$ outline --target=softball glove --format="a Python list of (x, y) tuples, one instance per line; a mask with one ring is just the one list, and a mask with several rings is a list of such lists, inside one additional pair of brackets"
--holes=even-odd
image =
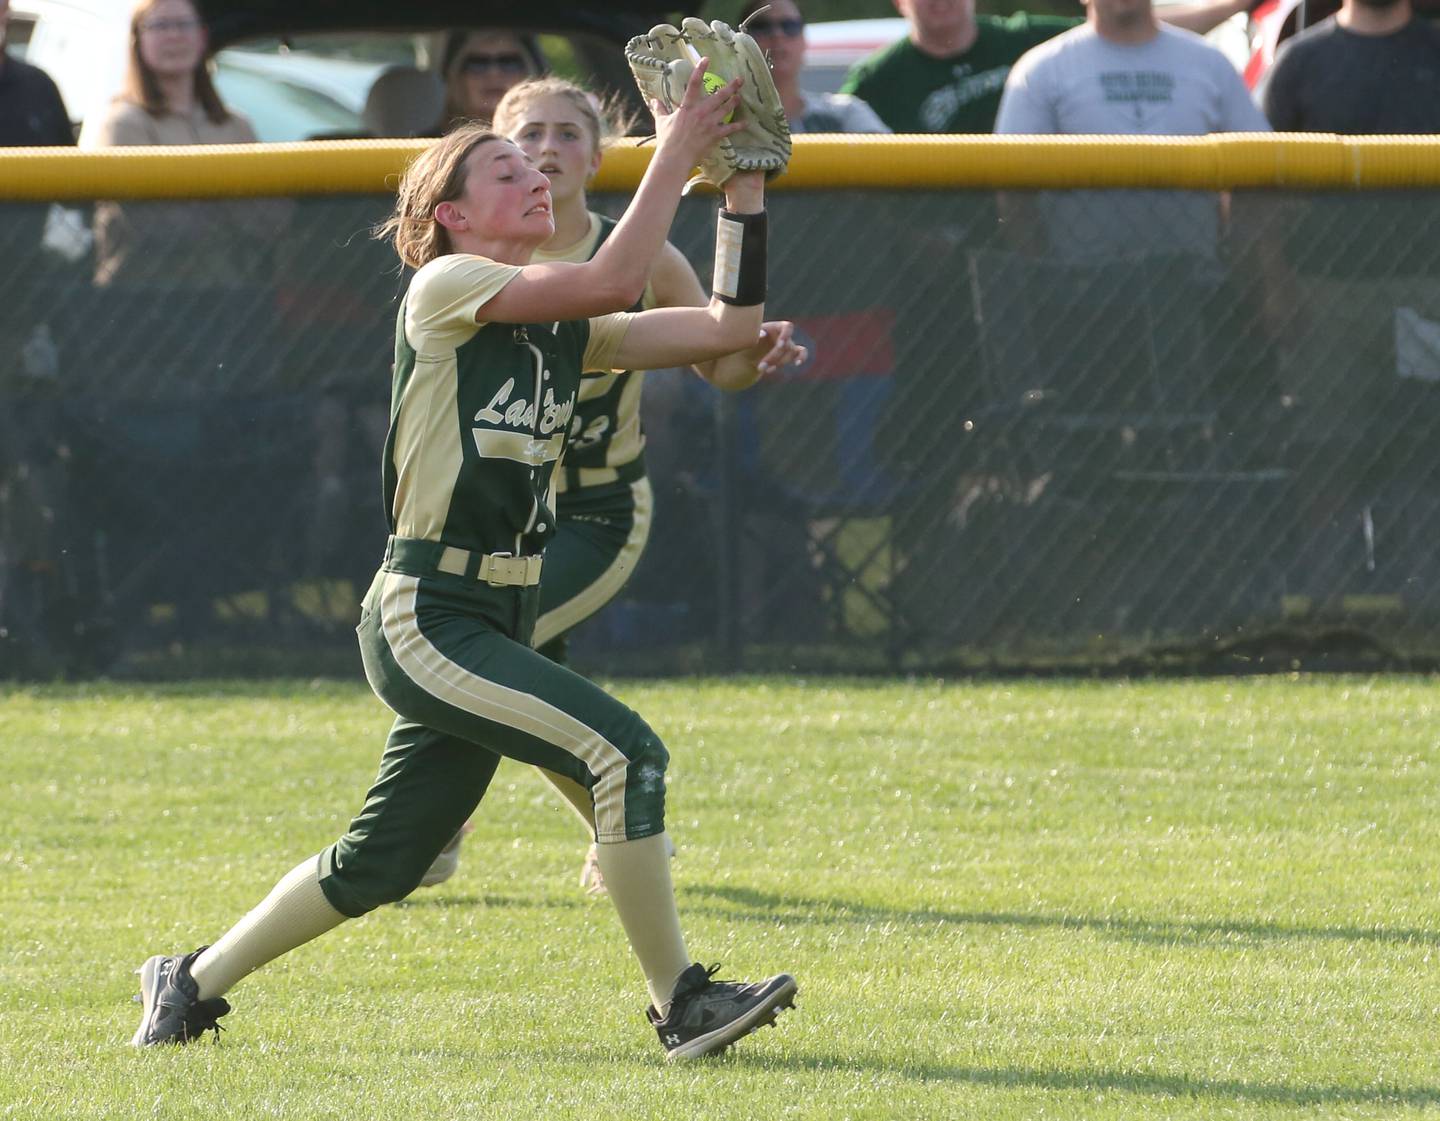
[(737, 76), (743, 78), (733, 119), (746, 127), (725, 138), (701, 161), (695, 181), (705, 181), (718, 188), (737, 171), (761, 170), (771, 178), (785, 171), (792, 149), (790, 129), (765, 56), (751, 36), (718, 20), (708, 23), (696, 17), (686, 17), (678, 29), (668, 24), (657, 25), (647, 34), (631, 39), (625, 55), (641, 92), (648, 101), (657, 101), (670, 113), (680, 104), (695, 64), (702, 55), (710, 60), (706, 75), (707, 90), (717, 89)]

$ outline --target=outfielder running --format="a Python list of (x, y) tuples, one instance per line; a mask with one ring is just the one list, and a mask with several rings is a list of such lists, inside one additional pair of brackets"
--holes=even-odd
[(264, 900), (214, 943), (185, 955), (154, 955), (140, 968), (143, 1018), (132, 1041), (136, 1046), (189, 1042), (231, 1010), (223, 995), (253, 970), (350, 919), (406, 896), (481, 799), (503, 755), (562, 774), (591, 792), (604, 879), (650, 991), (649, 1017), (669, 1058), (691, 1058), (720, 1051), (792, 1005), (797, 983), (783, 972), (758, 983), (721, 982), (688, 955), (676, 908), (665, 845), (665, 747), (640, 717), (596, 686), (531, 649), (544, 544), (555, 532), (548, 500), (555, 466), (564, 450), (582, 372), (670, 366), (717, 358), (750, 346), (754, 361), (779, 362), (795, 355), (762, 339), (765, 221), (763, 176), (749, 170), (728, 177), (717, 232), (717, 274), (727, 278), (708, 307), (621, 312), (636, 301), (669, 229), (687, 173), (751, 124), (737, 79), (706, 95), (703, 62), (689, 71), (682, 91), (657, 103), (657, 148), (637, 193), (613, 234), (592, 260), (579, 264), (526, 262), (555, 233), (548, 180), (513, 143), (475, 124), (440, 139), (406, 170), (387, 232), (403, 261), (417, 269), (400, 309), (384, 480), (392, 532), (383, 563), (362, 606), (360, 639), (368, 680), (397, 715), (367, 801), (343, 838), (286, 874)]
[[(640, 407), (646, 371), (637, 369), (584, 380), (580, 388), (563, 465), (557, 470), (556, 535), (547, 545), (534, 645), (542, 654), (566, 665), (566, 632), (604, 608), (620, 591), (638, 565), (650, 532), (654, 496), (646, 471)], [(493, 127), (516, 143), (550, 180), (556, 232), (531, 260), (580, 262), (590, 259), (615, 229), (616, 221), (588, 209), (587, 189), (600, 166), (606, 137), (621, 130), (599, 110), (586, 91), (567, 80), (549, 77), (525, 81), (508, 90), (495, 112)], [(637, 310), (659, 307), (703, 306), (709, 301), (693, 268), (675, 245), (665, 242)], [(692, 367), (710, 384), (727, 391), (746, 389), (768, 371), (748, 350)], [(540, 771), (576, 810), (593, 837), (594, 825), (589, 792), (555, 773)], [(422, 881), (426, 887), (446, 881), (456, 870), (462, 834), (455, 835)], [(595, 895), (605, 891), (596, 845), (591, 844), (582, 868), (581, 886)], [(788, 321), (763, 323), (761, 332), (777, 348), (790, 346), (793, 327)]]

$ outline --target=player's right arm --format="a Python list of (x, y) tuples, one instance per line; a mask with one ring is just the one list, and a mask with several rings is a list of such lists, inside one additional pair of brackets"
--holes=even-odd
[(506, 287), (477, 311), (477, 321), (515, 323), (587, 318), (628, 308), (640, 299), (654, 263), (670, 229), (684, 185), (697, 162), (723, 139), (745, 127), (743, 122), (725, 123), (734, 110), (741, 79), (736, 79), (710, 95), (703, 88), (706, 64), (704, 59), (691, 74), (682, 103), (668, 115), (656, 104), (657, 147), (638, 189), (620, 222), (591, 260), (581, 263), (551, 262), (526, 265)]

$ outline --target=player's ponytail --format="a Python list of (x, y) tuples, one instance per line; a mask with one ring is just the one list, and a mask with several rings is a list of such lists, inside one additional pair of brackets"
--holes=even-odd
[(435, 209), (440, 203), (457, 199), (464, 193), (467, 180), (467, 158), (479, 144), (502, 138), (482, 124), (473, 123), (461, 126), (434, 143), (408, 165), (399, 183), (395, 208), (390, 218), (374, 229), (373, 236), (380, 240), (390, 240), (404, 265), (418, 268), (453, 251), (449, 234), (435, 218)]

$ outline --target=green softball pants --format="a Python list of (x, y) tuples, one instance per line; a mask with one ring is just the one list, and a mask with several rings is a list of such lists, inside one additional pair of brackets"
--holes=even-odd
[(553, 660), (566, 665), (566, 632), (603, 609), (620, 592), (637, 567), (649, 538), (653, 508), (653, 493), (649, 479), (643, 476), (633, 481), (586, 487), (561, 493), (556, 504), (556, 534), (546, 547), (538, 617), (533, 636), (534, 647)]
[(397, 714), (374, 785), (346, 834), (323, 855), (321, 884), (329, 902), (345, 915), (357, 916), (412, 892), (439, 852), (476, 809), (503, 755), (565, 775), (592, 791), (597, 842), (610, 843), (647, 837), (663, 832), (667, 751), (640, 716), (584, 678), (534, 651), (528, 645), (538, 608), (537, 587), (496, 587), (439, 572), (419, 556), (426, 550), (401, 548), (394, 540), (363, 604), (358, 634), (367, 677), (374, 691)]

